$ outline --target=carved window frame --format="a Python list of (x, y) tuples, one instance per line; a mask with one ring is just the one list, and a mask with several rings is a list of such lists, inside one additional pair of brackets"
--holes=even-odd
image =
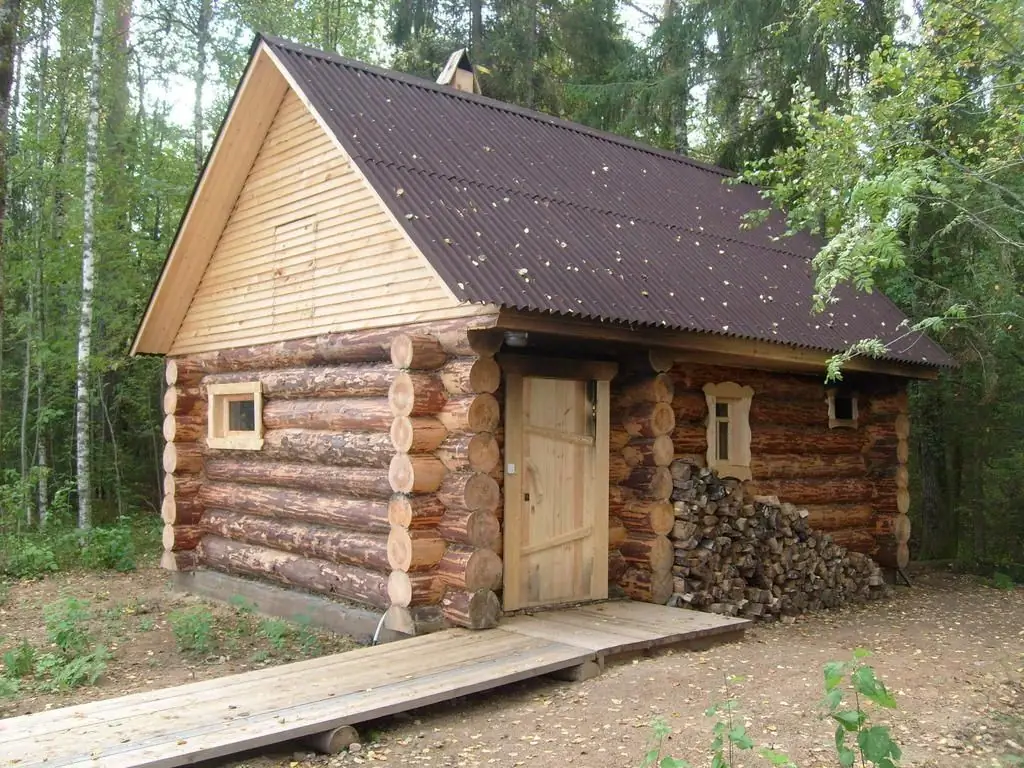
[[(207, 444), (210, 448), (237, 450), (260, 450), (263, 446), (263, 425), (262, 418), (263, 402), (261, 381), (255, 381), (212, 384), (207, 386), (208, 408), (207, 421), (208, 425)], [(254, 410), (254, 428), (250, 430), (230, 430), (229, 411), (231, 402), (246, 402), (251, 400)]]
[[(751, 459), (749, 415), (754, 390), (748, 386), (742, 386), (734, 382), (708, 383), (703, 388), (708, 408), (707, 427), (707, 465), (721, 476), (732, 477), (742, 480), (750, 480), (752, 476), (750, 468)], [(720, 460), (719, 431), (722, 423), (727, 424), (727, 458)], [(727, 406), (727, 413), (723, 416), (719, 415), (719, 405)]]
[[(859, 415), (858, 398), (858, 393), (832, 388), (827, 391), (827, 397), (829, 429), (842, 428), (849, 428), (856, 429), (858, 426)], [(851, 418), (836, 418), (836, 397), (851, 399)]]

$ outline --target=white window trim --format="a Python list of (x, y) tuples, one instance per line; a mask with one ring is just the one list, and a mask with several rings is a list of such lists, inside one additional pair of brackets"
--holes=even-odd
[[(749, 422), (749, 414), (754, 390), (748, 386), (742, 386), (733, 382), (706, 384), (703, 388), (708, 408), (707, 429), (707, 451), (706, 458), (708, 467), (717, 471), (720, 476), (732, 477), (742, 480), (750, 480), (752, 476), (750, 468), (751, 457), (750, 452), (751, 436)], [(726, 402), (730, 405), (729, 422), (730, 460), (721, 462), (717, 457), (718, 421), (716, 417), (716, 407), (719, 402)]]
[[(263, 447), (262, 396), (262, 385), (260, 381), (212, 384), (207, 386), (208, 406), (208, 429), (207, 444), (210, 448), (238, 450), (259, 450)], [(233, 432), (228, 429), (228, 414), (227, 403), (241, 395), (252, 396), (255, 416), (254, 431)]]
[[(857, 428), (859, 416), (858, 401), (858, 396), (856, 392), (845, 392), (835, 389), (828, 389), (827, 395), (829, 429), (842, 428)], [(837, 395), (843, 397), (849, 397), (852, 401), (852, 418), (848, 419), (840, 419), (835, 417), (835, 399)]]

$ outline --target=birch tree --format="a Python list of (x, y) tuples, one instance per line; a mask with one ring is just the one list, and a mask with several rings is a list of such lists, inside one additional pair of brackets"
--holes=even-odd
[(83, 205), (83, 221), (81, 291), (77, 352), (75, 426), (76, 444), (75, 448), (78, 501), (78, 528), (87, 530), (91, 525), (92, 512), (91, 503), (92, 488), (90, 473), (90, 409), (91, 395), (90, 378), (95, 260), (95, 204), (97, 183), (100, 106), (100, 89), (104, 8), (103, 0), (94, 0), (88, 91), (88, 116), (86, 128), (86, 148)]

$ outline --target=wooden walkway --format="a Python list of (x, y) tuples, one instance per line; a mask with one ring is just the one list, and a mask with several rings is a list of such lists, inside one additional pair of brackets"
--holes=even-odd
[(498, 629), (479, 632), (453, 629), (382, 645), (217, 679), (0, 720), (0, 767), (152, 768), (187, 765), (367, 721), (549, 673), (581, 667), (615, 654), (713, 637), (737, 639), (749, 621), (635, 602), (610, 602), (583, 607), (505, 618)]

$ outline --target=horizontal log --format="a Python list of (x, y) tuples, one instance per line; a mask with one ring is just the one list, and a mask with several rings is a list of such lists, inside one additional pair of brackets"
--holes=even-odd
[(439, 604), (445, 592), (445, 585), (433, 572), (411, 574), (403, 571), (392, 571), (388, 580), (388, 595), (393, 605), (404, 608), (419, 606)]
[(382, 499), (348, 498), (334, 494), (308, 490), (216, 481), (205, 483), (200, 491), (198, 499), (205, 507), (304, 523), (330, 526), (352, 531), (386, 533), (391, 529), (388, 520), (388, 502)]
[(912, 531), (912, 525), (909, 517), (905, 514), (901, 514), (893, 518), (893, 534), (896, 539), (897, 543), (907, 544), (910, 539)]
[(458, 358), (448, 361), (439, 371), (439, 375), (446, 392), (451, 396), (486, 393), (492, 394), (497, 391), (501, 383), (501, 370), (497, 362), (492, 357), (481, 357), (477, 358)]
[(211, 384), (232, 383), (251, 381), (255, 376), (261, 383), (263, 395), (266, 400), (359, 397), (383, 397), (387, 395), (390, 387), (398, 373), (390, 364), (354, 364), (268, 370), (256, 372), (211, 374), (204, 377), (202, 383), (204, 388)]
[(807, 401), (824, 401), (826, 394), (823, 375), (800, 376), (748, 369), (715, 367), (709, 366), (687, 365), (673, 369), (672, 374), (677, 392), (681, 390), (701, 390), (705, 384), (731, 381), (741, 385), (753, 388), (756, 397), (769, 397), (783, 399), (790, 398)]
[(225, 572), (269, 579), (316, 592), (327, 594), (384, 610), (389, 604), (387, 590), (387, 576), (383, 573), (355, 566), (340, 564), (252, 544), (244, 544), (210, 534), (204, 536), (198, 549), (201, 563)]
[(436, 495), (432, 494), (411, 496), (404, 494), (393, 494), (388, 503), (387, 512), (388, 520), (392, 526), (414, 529), (432, 529), (438, 526), (446, 509)]
[(165, 495), (161, 503), (161, 518), (166, 525), (193, 525), (199, 522), (203, 514), (204, 506), (197, 495), (181, 498), (171, 495)]
[(162, 543), (165, 551), (194, 550), (199, 542), (204, 531), (200, 526), (192, 525), (165, 525), (162, 534)]
[(655, 501), (637, 498), (626, 489), (614, 489), (610, 494), (609, 514), (616, 516), (626, 528), (634, 532), (666, 535), (672, 531), (674, 523), (674, 511), (671, 503), (667, 501)]
[(322, 366), (336, 364), (383, 362), (390, 359), (390, 341), (395, 332), (394, 328), (323, 334), (304, 338), (214, 351), (190, 356), (190, 360), (199, 365), (206, 373), (261, 370), (297, 366)]
[(615, 412), (613, 416), (626, 432), (633, 437), (655, 438), (662, 435), (671, 433), (675, 425), (675, 417), (670, 403), (639, 403), (633, 406)]
[(446, 362), (448, 356), (437, 339), (429, 335), (419, 334), (402, 333), (393, 337), (390, 347), (390, 357), (393, 365), (400, 369), (431, 370), (439, 368)]
[(908, 567), (910, 559), (909, 548), (906, 543), (899, 543), (892, 537), (887, 537), (878, 542), (877, 551), (872, 554), (878, 564), (888, 568), (896, 568), (905, 569)]
[(438, 419), (450, 433), (465, 433), (492, 432), (499, 426), (501, 418), (500, 406), (494, 395), (485, 393), (476, 395), (456, 396), (447, 401), (437, 414)]
[(705, 425), (692, 422), (678, 422), (670, 435), (676, 456), (692, 454), (704, 455), (707, 451), (707, 433)]
[(894, 427), (897, 438), (901, 440), (908, 440), (910, 433), (910, 425), (909, 416), (905, 413), (901, 413), (895, 417)]
[(633, 489), (643, 496), (653, 500), (668, 500), (673, 490), (672, 477), (670, 471), (667, 467), (636, 467), (631, 472), (628, 478), (622, 482), (623, 486)]
[(639, 466), (667, 466), (672, 462), (675, 452), (673, 443), (670, 435), (663, 435), (650, 439), (634, 439), (622, 449), (622, 455), (628, 465), (632, 467)]
[(164, 414), (200, 418), (205, 418), (207, 407), (207, 399), (198, 386), (186, 388), (182, 387), (170, 386), (164, 392), (162, 399)]
[(683, 390), (677, 389), (671, 403), (677, 422), (704, 422), (708, 414), (707, 399), (702, 389), (691, 390), (687, 389)]
[(863, 402), (858, 403), (861, 415), (866, 421), (887, 420), (894, 420), (897, 415), (908, 412), (908, 402), (907, 393), (905, 389), (900, 392), (873, 394), (863, 398)]
[[(832, 478), (841, 477), (866, 477), (867, 469), (863, 456), (859, 453), (837, 454), (820, 454), (810, 452), (806, 453), (768, 454), (759, 453), (751, 456), (750, 470), (755, 480)], [(806, 446), (812, 450), (814, 446)]]
[(195, 496), (198, 492), (202, 484), (202, 476), (197, 474), (165, 474), (163, 480), (163, 490), (164, 496), (173, 496), (181, 499)]
[(445, 467), (435, 456), (398, 454), (391, 458), (388, 470), (388, 478), (391, 490), (396, 493), (420, 494), (427, 493), (432, 493), (438, 490), (446, 473)]
[(165, 382), (168, 387), (196, 387), (204, 374), (203, 365), (189, 358), (167, 358), (165, 362)]
[(628, 568), (619, 580), (619, 584), (628, 597), (634, 600), (664, 605), (672, 595), (673, 585), (673, 580), (671, 572), (655, 574), (640, 568)]
[(197, 443), (185, 443), (166, 443), (163, 450), (162, 463), (165, 473), (172, 474), (176, 473), (185, 474), (192, 474), (201, 472), (203, 468), (203, 454), (201, 446)]
[(201, 527), (208, 532), (233, 541), (266, 546), (275, 549), (344, 564), (356, 565), (379, 571), (389, 571), (388, 539), (381, 533), (352, 532), (330, 526), (308, 524), (287, 519), (273, 518), (209, 508), (202, 518)]
[(788, 502), (798, 506), (852, 503), (871, 503), (874, 489), (872, 481), (864, 478), (822, 478), (817, 479), (764, 480), (756, 479), (750, 484), (751, 492), (760, 495), (776, 496), (783, 502)]
[(388, 401), (394, 416), (422, 416), (437, 415), (448, 399), (439, 377), (432, 373), (402, 371), (396, 374), (388, 389)]
[(449, 471), (457, 472), (467, 471), (489, 473), (498, 466), (501, 456), (501, 448), (492, 432), (482, 432), (474, 434), (449, 434), (438, 448), (436, 455)]
[(448, 435), (445, 427), (434, 417), (394, 417), (389, 432), (392, 445), (396, 451), (407, 453), (429, 453), (435, 451)]
[(619, 551), (617, 549), (609, 551), (608, 571), (609, 585), (617, 585), (622, 576), (628, 568), (628, 564)]
[[(824, 454), (856, 454), (860, 452), (865, 442), (865, 437), (861, 430), (844, 429), (818, 430), (766, 425), (751, 431), (751, 455), (772, 454), (790, 454), (798, 447), (809, 453)], [(677, 453), (690, 451), (681, 451), (677, 442)]]
[(654, 349), (648, 351), (648, 363), (655, 372), (668, 372), (674, 367), (676, 354), (671, 350), (665, 349)]
[(160, 561), (160, 567), (164, 570), (172, 572), (187, 572), (196, 570), (199, 566), (199, 554), (196, 548), (188, 550), (170, 551), (166, 550), (162, 553)]
[(442, 517), (437, 531), (441, 538), (448, 542), (497, 551), (501, 546), (501, 530), (498, 518), (493, 512), (452, 509)]
[(385, 432), (346, 432), (340, 433), (295, 429), (275, 429), (264, 432), (262, 453), (265, 458), (286, 461), (304, 461), (341, 467), (358, 467), (381, 468), (388, 467), (394, 451), (389, 434)]
[(442, 600), (444, 618), (453, 625), (471, 629), (488, 629), (497, 627), (501, 613), (500, 601), (492, 590), (479, 590), (474, 592), (464, 591), (449, 591)]
[(162, 431), (165, 442), (182, 442), (191, 443), (205, 438), (207, 433), (207, 425), (205, 416), (193, 417), (166, 415), (163, 420)]
[(834, 543), (851, 551), (873, 556), (879, 551), (878, 541), (873, 527), (858, 529), (849, 528), (836, 531), (828, 534)]
[(436, 530), (424, 529), (409, 529), (393, 526), (387, 538), (387, 560), (391, 569), (400, 571), (413, 572), (432, 570), (444, 555), (446, 548), (446, 543), (438, 534)]
[(632, 472), (634, 467), (628, 463), (623, 455), (619, 454), (613, 454), (609, 457), (608, 468), (608, 475), (609, 481), (612, 486), (616, 486), (624, 482)]
[(389, 429), (393, 418), (386, 397), (350, 397), (283, 400), (268, 400), (263, 407), (263, 425), (267, 430), (292, 429), (318, 430), (341, 432), (349, 430), (365, 430), (384, 431)]
[(617, 426), (613, 425), (610, 429), (609, 436), (609, 446), (610, 452), (614, 453), (622, 451), (633, 438), (622, 426)]
[(671, 376), (665, 372), (638, 376), (633, 376), (621, 383), (617, 382), (613, 385), (611, 399), (613, 408), (626, 408), (639, 403), (672, 403), (675, 387)]
[(619, 519), (615, 517), (609, 517), (609, 527), (608, 544), (610, 550), (618, 550), (619, 546), (628, 538), (628, 531)]
[(448, 510), (497, 512), (501, 499), (501, 490), (492, 476), (480, 473), (450, 473), (444, 479), (437, 491), (438, 497)]
[(828, 429), (828, 406), (826, 398), (807, 400), (803, 399), (771, 397), (756, 393), (751, 402), (749, 420), (751, 427), (770, 424), (788, 426), (798, 426), (812, 428)]
[(393, 494), (386, 469), (347, 468), (341, 471), (334, 467), (316, 464), (273, 462), (259, 459), (219, 457), (209, 459), (206, 463), (206, 477), (212, 480), (231, 481), (259, 486), (272, 486), (326, 493), (334, 493), (354, 498), (371, 498), (375, 500), (386, 500)]
[(671, 572), (674, 556), (674, 551), (672, 543), (667, 536), (660, 536), (636, 534), (631, 534), (618, 548), (623, 557), (632, 565), (637, 566), (657, 574)]
[(908, 514), (910, 509), (910, 497), (908, 489), (904, 487), (902, 488), (897, 487), (896, 496), (896, 510), (902, 515)]
[(467, 547), (458, 545), (449, 545), (437, 568), (438, 577), (448, 586), (458, 590), (475, 591), (481, 589), (500, 589), (502, 584), (502, 562), (496, 553), (488, 549)]
[(492, 327), (495, 320), (494, 316), (488, 318), (483, 317), (462, 319), (458, 321), (449, 321), (448, 325), (433, 324), (428, 332), (438, 340), (442, 348), (450, 355), (458, 357), (478, 356), (483, 357), (492, 357), (500, 350), (504, 340), (504, 332)]
[(807, 522), (811, 528), (824, 532), (830, 532), (848, 528), (855, 529), (867, 527), (871, 525), (874, 515), (874, 510), (870, 504), (825, 504), (823, 505), (810, 505), (806, 507), (808, 513)]

